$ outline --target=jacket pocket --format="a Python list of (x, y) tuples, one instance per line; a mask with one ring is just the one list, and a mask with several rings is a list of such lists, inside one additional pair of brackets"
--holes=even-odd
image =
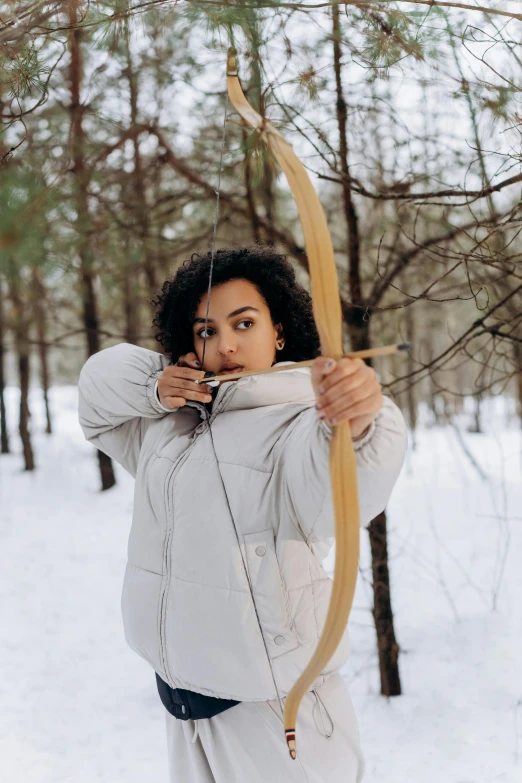
[(258, 617), (270, 657), (275, 658), (299, 646), (299, 640), (291, 622), (288, 598), (283, 582), (275, 550), (274, 532), (272, 527), (268, 529), (243, 535), (247, 568)]

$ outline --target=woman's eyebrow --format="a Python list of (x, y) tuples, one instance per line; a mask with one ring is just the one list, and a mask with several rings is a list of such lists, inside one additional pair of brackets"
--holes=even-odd
[[(249, 310), (252, 310), (259, 313), (260, 312), (258, 308), (251, 306), (245, 306), (232, 311), (226, 318), (231, 318)], [(204, 318), (194, 318), (192, 323), (195, 325), (199, 323), (212, 322), (215, 320), (211, 318), (206, 319)]]

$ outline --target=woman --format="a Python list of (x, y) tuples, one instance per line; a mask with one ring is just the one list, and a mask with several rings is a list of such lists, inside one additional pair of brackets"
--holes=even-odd
[[(101, 351), (87, 360), (79, 379), (79, 416), (85, 437), (136, 477), (134, 511), (122, 597), (122, 612), (127, 643), (153, 667), (165, 711), (171, 783), (298, 783), (360, 783), (364, 769), (357, 724), (347, 687), (339, 672), (350, 651), (347, 631), (334, 655), (301, 703), (297, 726), (297, 761), (289, 758), (280, 712), (286, 695), (310, 659), (325, 621), (332, 583), (320, 564), (335, 541), (329, 477), (329, 441), (333, 424), (349, 419), (357, 458), (361, 525), (365, 525), (386, 506), (405, 457), (406, 431), (402, 414), (390, 399), (383, 396), (374, 371), (360, 360), (321, 357), (309, 294), (297, 283), (291, 265), (271, 248), (220, 250), (215, 255), (209, 310), (206, 321), (210, 257), (192, 256), (164, 286), (155, 303), (157, 336), (165, 355), (124, 343)], [(206, 372), (220, 373), (267, 368), (277, 362), (288, 363), (288, 371), (224, 382), (214, 389), (201, 381)], [(315, 357), (312, 369), (292, 368), (292, 362)]]

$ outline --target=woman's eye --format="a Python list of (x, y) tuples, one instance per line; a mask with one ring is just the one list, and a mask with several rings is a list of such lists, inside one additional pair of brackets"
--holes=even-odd
[(254, 323), (253, 321), (248, 319), (245, 319), (238, 323), (238, 328), (242, 326), (243, 324), (247, 324), (248, 325), (244, 328), (250, 328), (253, 324)]
[(210, 329), (203, 329), (197, 333), (199, 338), (205, 339), (211, 336), (212, 336), (212, 330)]

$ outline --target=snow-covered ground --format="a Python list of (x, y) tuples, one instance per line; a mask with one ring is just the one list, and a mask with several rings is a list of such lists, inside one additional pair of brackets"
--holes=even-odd
[[(388, 700), (381, 698), (371, 610), (371, 590), (367, 536), (364, 530), (361, 575), (351, 620), (353, 653), (345, 672), (358, 714), (367, 764), (366, 783), (518, 783), (522, 778), (522, 437), (501, 399), (484, 409), (487, 435), (469, 434), (460, 421), (460, 435), (452, 428), (422, 428), (415, 451), (411, 451), (388, 508), (390, 559), (396, 631), (401, 650), (402, 696)], [(164, 714), (151, 668), (126, 647), (120, 616), (120, 599), (132, 505), (133, 479), (117, 466), (118, 486), (101, 494), (94, 449), (84, 440), (77, 421), (75, 387), (55, 387), (50, 391), (55, 434), (43, 435), (43, 412), (38, 389), (30, 391), (37, 471), (24, 473), (16, 427), (17, 389), (7, 390), (13, 454), (0, 457), (0, 596), (0, 780), (9, 783), (167, 783)]]

